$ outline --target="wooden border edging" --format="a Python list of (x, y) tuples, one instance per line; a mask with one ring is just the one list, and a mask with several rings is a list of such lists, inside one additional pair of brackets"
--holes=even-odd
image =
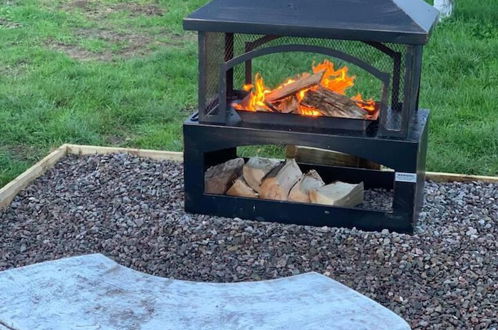
[(26, 187), (37, 178), (42, 175), (62, 158), (66, 155), (67, 151), (66, 145), (62, 145), (62, 146), (53, 151), (31, 167), (0, 189), (0, 209), (8, 206), (18, 193)]
[(428, 179), (437, 182), (450, 182), (454, 181), (459, 182), (471, 182), (476, 181), (492, 183), (498, 183), (498, 177), (494, 176), (489, 176), (471, 175), (451, 173), (439, 172), (426, 172), (426, 179)]
[(140, 157), (148, 158), (158, 160), (162, 160), (183, 161), (183, 152), (162, 151), (156, 150), (138, 149), (130, 148), (108, 147), (93, 146), (87, 145), (82, 145), (66, 144), (67, 150), (67, 154), (83, 155), (98, 154), (125, 153)]
[[(159, 160), (183, 161), (183, 153), (179, 152), (152, 150), (129, 148), (109, 147), (105, 147), (85, 145), (64, 144), (53, 151), (41, 160), (0, 189), (0, 209), (7, 207), (17, 194), (52, 167), (62, 158), (68, 154), (81, 155), (100, 154), (123, 153), (128, 153), (135, 156)], [(437, 172), (426, 172), (426, 179), (438, 182), (449, 182), (453, 181), (462, 182), (469, 182), (476, 181), (492, 183), (498, 183), (498, 177), (447, 173)]]

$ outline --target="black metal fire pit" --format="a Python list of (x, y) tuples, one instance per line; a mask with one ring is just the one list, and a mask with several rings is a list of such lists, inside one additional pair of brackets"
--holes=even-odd
[[(368, 230), (380, 230), (385, 228), (402, 232), (412, 232), (422, 203), (427, 133), (428, 111), (418, 109), (423, 44), (427, 42), (437, 18), (437, 11), (421, 0), (366, 0), (362, 1), (320, 0), (311, 1), (301, 0), (275, 1), (214, 0), (184, 19), (184, 29), (199, 31), (199, 112), (184, 123), (186, 211), (192, 212), (307, 225), (356, 227)], [(345, 208), (208, 194), (204, 193), (204, 172), (208, 167), (236, 157), (236, 148), (242, 145), (291, 144), (316, 147), (343, 152), (377, 162), (394, 170), (395, 172), (313, 165), (324, 179), (351, 182), (364, 182), (366, 188), (382, 187), (394, 190), (393, 212), (382, 212), (356, 208)], [(232, 105), (242, 100), (247, 93), (238, 87), (252, 83), (254, 60), (288, 52), (316, 54), (346, 63), (371, 77), (380, 86), (376, 100), (379, 112), (375, 119), (359, 119), (328, 117), (311, 118), (289, 114), (235, 111)]]

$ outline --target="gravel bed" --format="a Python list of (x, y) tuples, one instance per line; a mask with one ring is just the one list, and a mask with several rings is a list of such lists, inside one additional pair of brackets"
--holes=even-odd
[[(151, 274), (179, 279), (225, 282), (270, 279), (312, 271), (319, 272), (339, 281), (375, 300), (402, 316), (416, 329), (498, 329), (497, 311), (498, 307), (498, 185), (481, 183), (455, 183), (439, 184), (428, 182), (426, 186), (426, 201), (416, 234), (412, 236), (387, 232), (373, 233), (356, 230), (286, 225), (186, 214), (183, 210), (182, 164), (166, 161), (152, 161), (125, 155), (67, 157), (22, 192), (6, 210), (0, 212), (0, 270), (68, 256), (99, 252), (112, 258), (121, 264)], [(372, 204), (385, 205), (386, 193), (375, 191)]]

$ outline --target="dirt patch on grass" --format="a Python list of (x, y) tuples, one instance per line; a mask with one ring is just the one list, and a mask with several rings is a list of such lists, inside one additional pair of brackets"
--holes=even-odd
[(108, 50), (95, 52), (86, 49), (78, 45), (62, 43), (53, 41), (48, 43), (49, 48), (62, 52), (76, 60), (85, 61), (89, 61), (93, 60), (106, 62), (124, 58), (141, 57), (147, 55), (150, 51), (146, 44), (135, 44), (116, 51)]
[[(99, 51), (93, 51), (85, 48), (77, 43), (72, 44), (51, 40), (46, 44), (49, 48), (63, 52), (73, 59), (85, 61), (86, 60), (111, 61), (120, 58), (128, 58), (145, 56), (151, 52), (154, 46), (161, 45), (161, 46), (178, 47), (183, 46), (184, 40), (181, 35), (171, 34), (167, 34), (169, 41), (163, 41), (148, 35), (130, 32), (119, 32), (108, 29), (100, 29), (92, 28), (90, 29), (77, 29), (73, 32), (79, 40), (92, 39), (105, 42), (107, 46), (106, 49)], [(158, 35), (160, 37), (165, 35)]]
[(148, 36), (131, 32), (120, 32), (107, 29), (90, 28), (86, 29), (82, 27), (81, 29), (77, 29), (73, 32), (78, 38), (83, 39), (96, 39), (115, 44), (132, 44), (143, 45), (147, 44), (151, 42), (151, 38)]
[(112, 14), (119, 12), (128, 12), (130, 17), (147, 16), (161, 16), (164, 14), (164, 10), (155, 4), (142, 4), (126, 2), (127, 3), (107, 4), (103, 3), (97, 0), (74, 0), (61, 6), (61, 10), (68, 11), (79, 10), (83, 11), (88, 18), (104, 18)]
[(13, 78), (18, 77), (23, 75), (27, 72), (31, 62), (27, 60), (21, 59), (12, 64), (10, 64), (0, 63), (0, 76), (7, 76), (11, 78)]
[(134, 17), (139, 16), (163, 16), (164, 10), (156, 5), (152, 4), (145, 4), (125, 3), (114, 5), (113, 10), (120, 11), (126, 11), (130, 12), (130, 16)]
[(51, 40), (47, 42), (48, 48), (65, 53), (68, 56), (73, 59), (82, 61), (89, 60), (109, 61), (112, 60), (112, 53), (107, 51), (105, 52), (94, 52), (87, 50), (80, 46), (72, 44), (68, 44)]
[(0, 29), (11, 29), (18, 28), (22, 26), (20, 23), (14, 22), (11, 21), (5, 18), (0, 17)]
[(129, 132), (126, 136), (116, 135), (108, 135), (104, 137), (104, 139), (106, 142), (108, 144), (119, 147), (126, 146), (127, 143), (133, 139), (130, 135), (130, 133)]
[(47, 150), (40, 150), (40, 148), (33, 146), (25, 145), (21, 144), (19, 145), (7, 145), (3, 148), (8, 155), (13, 159), (19, 161), (37, 161)]

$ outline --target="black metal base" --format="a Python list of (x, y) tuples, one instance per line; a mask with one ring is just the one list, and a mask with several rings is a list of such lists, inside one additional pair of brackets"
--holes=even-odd
[[(410, 127), (409, 136), (403, 140), (345, 134), (328, 134), (249, 127), (225, 126), (209, 124), (201, 124), (191, 118), (184, 123), (184, 158), (185, 208), (187, 212), (292, 224), (317, 226), (354, 227), (364, 230), (380, 230), (385, 229), (405, 233), (412, 233), (423, 201), (423, 190), (425, 175), (425, 158), (427, 146), (427, 126), (429, 114), (428, 110), (419, 110)], [(290, 202), (206, 194), (204, 190), (204, 173), (208, 167), (236, 157), (236, 148), (240, 146), (269, 144), (277, 145), (290, 144), (322, 148), (347, 153), (379, 163), (393, 169), (395, 172), (352, 168), (322, 166), (318, 164), (301, 164), (304, 170), (309, 167), (316, 169), (326, 182), (338, 180), (354, 183), (363, 181), (366, 188), (385, 188), (394, 190), (394, 195), (392, 211), (379, 211), (360, 208), (348, 208)]]

